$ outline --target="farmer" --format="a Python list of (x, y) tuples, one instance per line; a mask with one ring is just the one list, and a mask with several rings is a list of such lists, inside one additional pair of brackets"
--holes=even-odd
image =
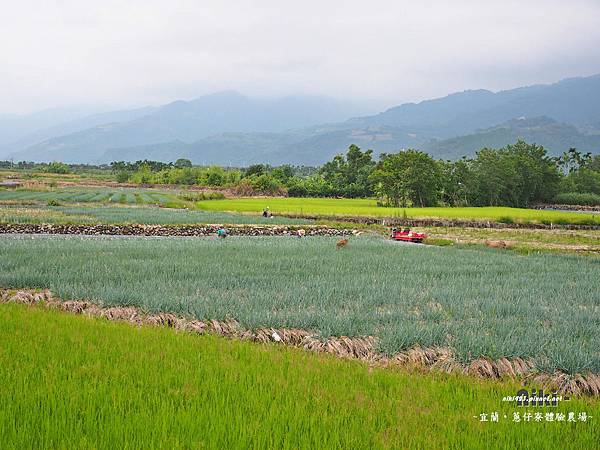
[(217, 237), (223, 239), (227, 237), (227, 230), (223, 228), (219, 228), (217, 232)]
[(263, 214), (261, 215), (266, 218), (270, 216), (269, 207), (265, 207), (267, 208), (263, 210)]

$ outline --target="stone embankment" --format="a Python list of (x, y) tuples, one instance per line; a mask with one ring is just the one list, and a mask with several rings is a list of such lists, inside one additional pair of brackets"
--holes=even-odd
[[(222, 225), (174, 225), (170, 226), (134, 224), (126, 225), (80, 225), (42, 224), (22, 224), (0, 223), (0, 234), (63, 234), (86, 235), (120, 235), (143, 236), (214, 236)], [(236, 236), (287, 236), (296, 235), (299, 229), (304, 229), (306, 236), (346, 236), (360, 233), (356, 230), (340, 229), (324, 226), (307, 225), (295, 226), (279, 225), (275, 226), (247, 225), (229, 225), (225, 227), (229, 235)]]
[(600, 212), (600, 206), (573, 205), (559, 204), (541, 204), (536, 206), (533, 208), (541, 210), (559, 210), (566, 211), (587, 212)]

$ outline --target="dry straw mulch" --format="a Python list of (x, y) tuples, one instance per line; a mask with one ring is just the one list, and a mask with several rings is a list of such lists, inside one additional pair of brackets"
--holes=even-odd
[(495, 361), (487, 358), (479, 358), (466, 365), (460, 364), (455, 358), (451, 350), (446, 348), (428, 348), (416, 347), (389, 357), (376, 351), (377, 340), (373, 337), (332, 337), (326, 340), (319, 339), (317, 335), (306, 330), (265, 328), (254, 330), (243, 329), (235, 320), (220, 321), (212, 320), (203, 321), (180, 317), (170, 313), (146, 314), (136, 307), (103, 307), (84, 300), (65, 301), (55, 298), (49, 290), (38, 290), (26, 289), (20, 290), (0, 289), (0, 303), (13, 302), (30, 305), (41, 305), (45, 307), (73, 313), (105, 318), (109, 320), (123, 321), (138, 325), (166, 326), (178, 330), (200, 334), (209, 333), (263, 343), (282, 343), (344, 358), (359, 359), (375, 365), (384, 366), (402, 366), (424, 371), (440, 371), (448, 373), (461, 373), (484, 379), (509, 379), (518, 380), (524, 385), (533, 384), (554, 390), (562, 394), (600, 396), (600, 375), (591, 373), (570, 375), (562, 372), (548, 373), (539, 372), (531, 360), (501, 358)]

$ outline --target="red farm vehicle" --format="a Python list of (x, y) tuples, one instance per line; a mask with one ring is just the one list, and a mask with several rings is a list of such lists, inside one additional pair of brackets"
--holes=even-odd
[(400, 241), (417, 243), (421, 243), (428, 236), (424, 233), (413, 232), (410, 228), (398, 229), (392, 229), (391, 237), (393, 240)]

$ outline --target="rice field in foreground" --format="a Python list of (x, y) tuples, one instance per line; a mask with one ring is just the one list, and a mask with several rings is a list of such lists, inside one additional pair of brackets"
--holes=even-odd
[(443, 207), (421, 208), (396, 208), (378, 207), (375, 199), (295, 198), (237, 198), (233, 199), (202, 201), (197, 203), (198, 208), (209, 211), (252, 212), (258, 213), (268, 206), (273, 213), (307, 215), (336, 216), (357, 216), (401, 218), (405, 216), (412, 219), (423, 218), (430, 218), (476, 220), (486, 220), (504, 222), (521, 222), (565, 224), (595, 224), (600, 225), (600, 214), (587, 214), (576, 212), (541, 210), (501, 207)]
[[(600, 403), (593, 399), (568, 401), (551, 410), (553, 414), (587, 413), (588, 421), (513, 422), (513, 413), (525, 414), (525, 409), (501, 401), (504, 396), (516, 394), (517, 386), (508, 382), (500, 383), (442, 374), (421, 374), (398, 370), (371, 368), (357, 361), (347, 361), (282, 346), (256, 344), (176, 332), (167, 328), (139, 327), (12, 304), (0, 304), (0, 380), (0, 432), (3, 448), (101, 448), (354, 448), (546, 448), (561, 442), (560, 448), (592, 448), (600, 439)], [(480, 413), (499, 412), (499, 422), (480, 422)], [(529, 412), (549, 412), (549, 408), (529, 408)]]
[(393, 353), (417, 345), (451, 347), (462, 362), (481, 357), (532, 357), (540, 369), (550, 371), (558, 369), (571, 373), (600, 370), (600, 259), (561, 255), (536, 254), (524, 256), (510, 252), (487, 249), (467, 249), (404, 245), (373, 237), (352, 238), (348, 248), (336, 251), (334, 238), (255, 238), (231, 237), (223, 241), (209, 238), (150, 238), (51, 236), (0, 236), (0, 286), (49, 288), (63, 299), (88, 299), (107, 305), (136, 305), (148, 311), (168, 311), (204, 319), (238, 319), (244, 327), (296, 327), (316, 331), (322, 336), (378, 336), (382, 352)]
[(193, 211), (182, 209), (160, 208), (145, 206), (131, 207), (85, 206), (10, 206), (0, 206), (0, 222), (15, 223), (28, 223), (37, 224), (41, 223), (62, 224), (175, 224), (297, 224), (311, 223), (311, 220), (280, 217), (264, 218), (259, 214), (238, 214), (222, 212), (198, 211)]

